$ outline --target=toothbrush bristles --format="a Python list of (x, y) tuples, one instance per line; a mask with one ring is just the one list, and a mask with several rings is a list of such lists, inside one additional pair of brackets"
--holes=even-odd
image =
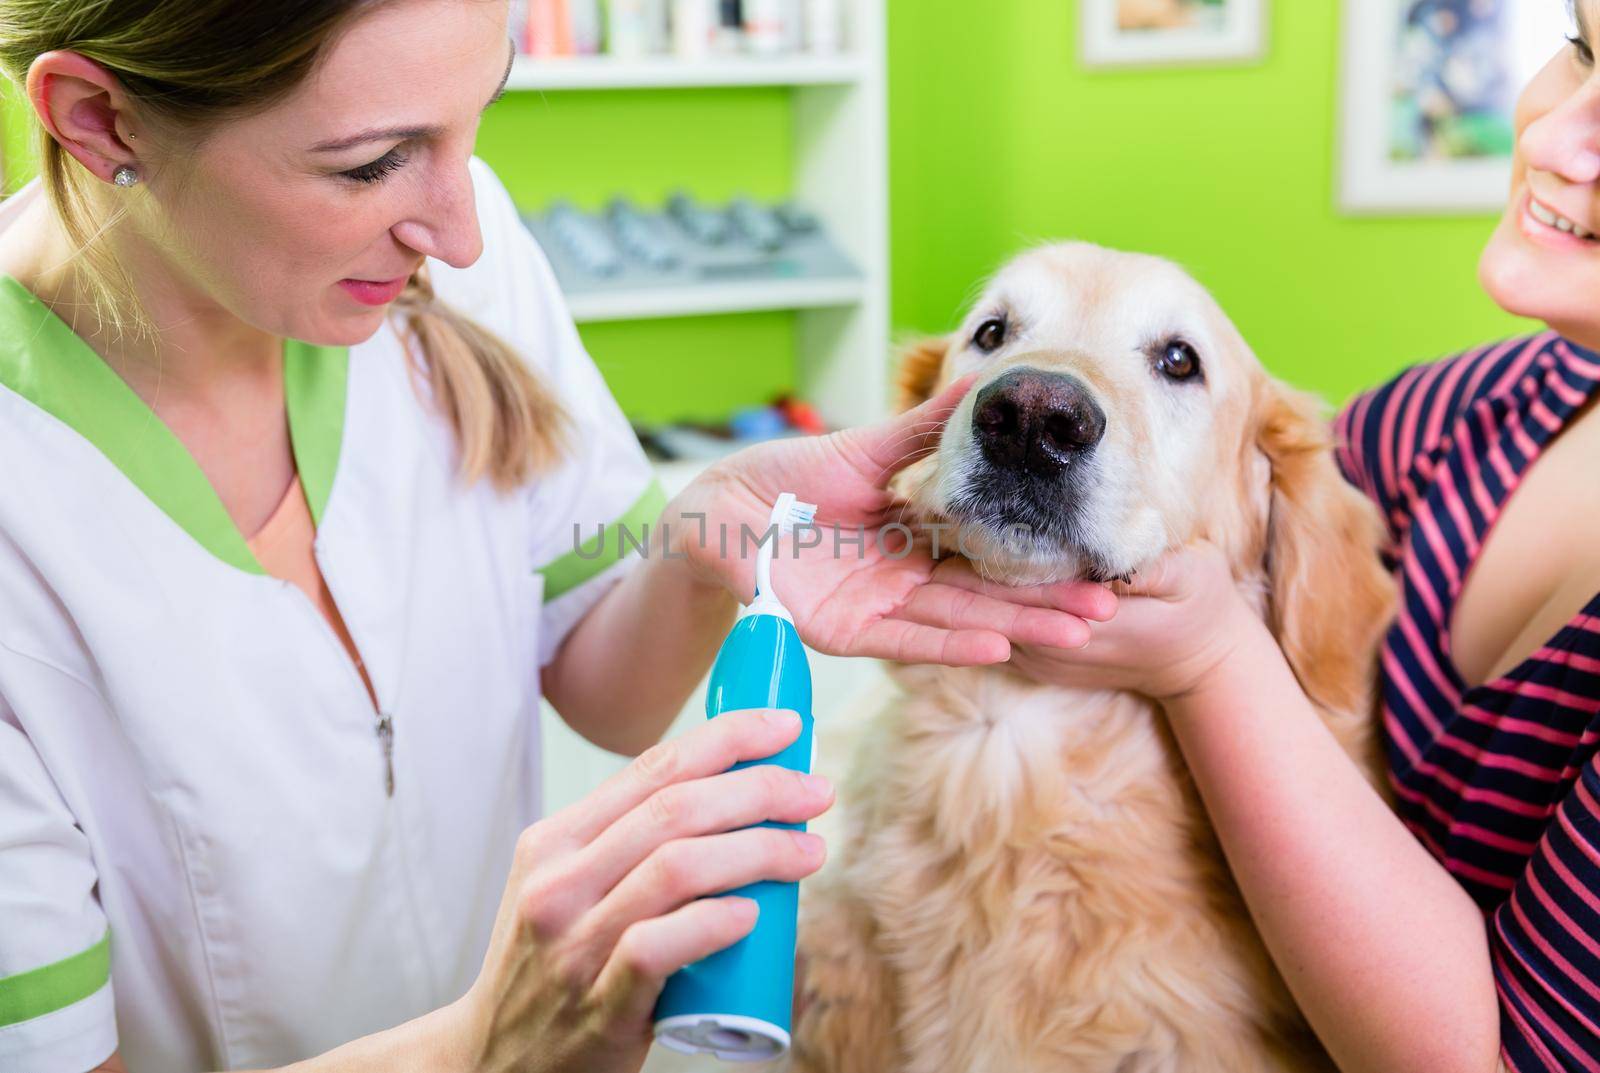
[(813, 523), (817, 510), (817, 504), (801, 503), (797, 501), (792, 505), (785, 523), (784, 528), (791, 529), (808, 526)]
[(776, 503), (771, 521), (782, 533), (792, 532), (796, 528), (809, 526), (813, 523), (818, 508), (816, 504), (801, 502), (790, 493), (784, 493)]

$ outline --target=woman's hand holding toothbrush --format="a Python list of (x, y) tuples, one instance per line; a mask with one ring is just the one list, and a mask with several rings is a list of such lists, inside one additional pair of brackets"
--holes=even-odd
[(728, 772), (735, 763), (774, 756), (796, 740), (802, 727), (794, 712), (746, 711), (727, 713), (646, 752), (589, 796), (522, 832), (482, 972), (469, 992), (447, 1011), (455, 1020), (459, 1069), (488, 1073), (636, 1073), (651, 1043), (652, 1009), (669, 974), (743, 938), (755, 924), (755, 903), (745, 898), (707, 897), (760, 880), (797, 881), (821, 868), (825, 851), (817, 835), (750, 825), (766, 821), (797, 823), (815, 818), (834, 802), (829, 782), (767, 764)]
[(920, 406), (880, 423), (817, 437), (776, 441), (743, 451), (708, 470), (679, 497), (678, 511), (705, 516), (705, 534), (679, 531), (675, 543), (700, 574), (723, 585), (747, 603), (754, 589), (754, 538), (742, 538), (744, 527), (757, 537), (767, 531), (773, 502), (785, 491), (816, 503), (821, 540), (810, 546), (802, 539), (797, 557), (785, 536), (777, 587), (803, 641), (813, 649), (832, 654), (954, 665), (1005, 662), (1015, 644), (1077, 649), (1089, 641), (1088, 620), (1105, 620), (1114, 612), (1115, 600), (1101, 585), (1078, 581), (1014, 589), (981, 579), (964, 558), (934, 559), (925, 542), (904, 550), (897, 502), (887, 487), (895, 474), (936, 448), (945, 423), (974, 380), (969, 375)]

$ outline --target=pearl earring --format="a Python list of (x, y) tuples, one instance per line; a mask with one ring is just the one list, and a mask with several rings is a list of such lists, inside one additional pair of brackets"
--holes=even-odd
[(139, 173), (130, 166), (125, 165), (118, 168), (114, 173), (112, 182), (118, 187), (127, 188), (134, 186), (140, 181)]

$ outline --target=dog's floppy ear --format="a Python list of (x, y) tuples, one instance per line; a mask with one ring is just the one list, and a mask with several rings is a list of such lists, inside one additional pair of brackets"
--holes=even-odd
[(1262, 376), (1255, 392), (1256, 445), (1270, 467), (1269, 506), (1265, 551), (1269, 590), (1268, 623), (1298, 679), (1312, 701), (1330, 711), (1365, 714), (1370, 711), (1378, 640), (1391, 618), (1395, 588), (1379, 559), (1383, 524), (1375, 506), (1340, 475), (1333, 459), (1330, 423), (1322, 416), (1320, 399)]
[(906, 411), (931, 398), (938, 383), (950, 344), (949, 337), (932, 337), (914, 343), (902, 350), (899, 361), (896, 382), (897, 393), (895, 403), (896, 412)]

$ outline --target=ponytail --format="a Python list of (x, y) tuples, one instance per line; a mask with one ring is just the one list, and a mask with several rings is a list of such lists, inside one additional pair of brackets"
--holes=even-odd
[(463, 476), (471, 482), (486, 476), (498, 487), (507, 490), (552, 467), (561, 458), (569, 433), (569, 420), (558, 400), (505, 341), (437, 299), (425, 265), (412, 275), (393, 309), (407, 319), (404, 332), (414, 369), (429, 382), (435, 404), (457, 433)]

